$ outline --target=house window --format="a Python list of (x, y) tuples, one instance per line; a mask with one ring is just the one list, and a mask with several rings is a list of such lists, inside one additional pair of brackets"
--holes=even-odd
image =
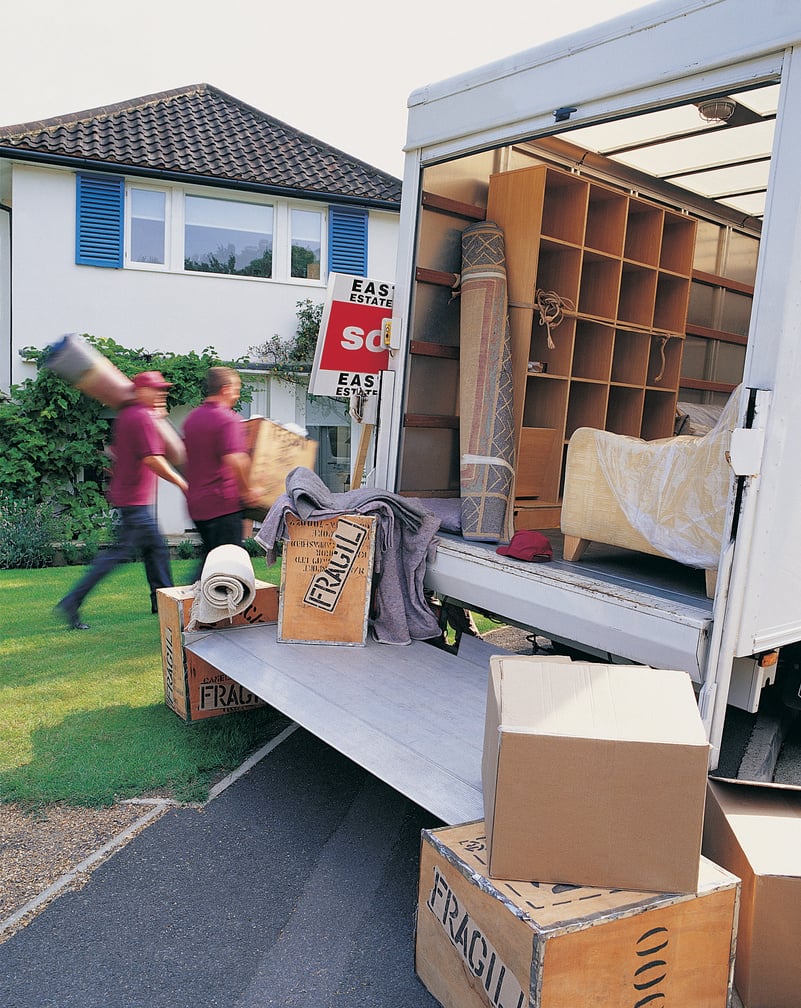
[(129, 226), (128, 230), (129, 246), (129, 261), (134, 263), (163, 266), (167, 263), (166, 232), (168, 194), (164, 191), (131, 187), (129, 191)]
[(291, 267), (291, 278), (319, 280), (321, 276), (322, 229), (323, 215), (318, 211), (292, 209), (290, 213)]
[(76, 178), (76, 225), (75, 262), (82, 265), (233, 275), (319, 285), (326, 281), (328, 271), (366, 275), (368, 262), (368, 212), (362, 208), (272, 200), (268, 202), (249, 201), (185, 193), (182, 188), (153, 180), (154, 185), (110, 175), (78, 174)]
[(184, 254), (184, 268), (190, 271), (268, 278), (272, 276), (273, 234), (273, 206), (187, 195), (185, 199)]

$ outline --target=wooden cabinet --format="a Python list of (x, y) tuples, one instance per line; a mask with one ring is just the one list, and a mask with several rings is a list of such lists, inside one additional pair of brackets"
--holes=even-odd
[[(583, 425), (650, 439), (672, 435), (686, 323), (696, 226), (694, 218), (547, 164), (491, 175), (486, 216), (504, 229), (513, 364), (515, 376), (516, 460), (515, 522), (517, 528), (558, 527), (565, 447), (572, 433)], [(537, 307), (536, 291), (559, 295), (563, 305), (563, 321), (549, 332)]]

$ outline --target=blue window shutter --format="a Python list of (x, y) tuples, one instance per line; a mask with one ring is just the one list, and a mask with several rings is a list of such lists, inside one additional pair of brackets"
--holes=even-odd
[(367, 274), (368, 214), (366, 210), (330, 206), (329, 211), (329, 271), (345, 273), (363, 276)]
[(124, 179), (107, 176), (99, 177), (78, 174), (77, 178), (76, 201), (76, 263), (103, 267), (122, 268), (123, 262)]

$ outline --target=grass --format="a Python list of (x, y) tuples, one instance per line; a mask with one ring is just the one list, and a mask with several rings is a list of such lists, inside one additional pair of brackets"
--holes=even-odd
[[(87, 807), (108, 805), (119, 799), (156, 793), (184, 801), (204, 801), (215, 778), (239, 765), (248, 754), (279, 731), (287, 720), (272, 708), (266, 707), (187, 724), (165, 706), (158, 617), (150, 614), (149, 594), (141, 562), (121, 566), (90, 594), (80, 612), (92, 629), (85, 631), (67, 630), (52, 608), (83, 572), (79, 567), (0, 571), (0, 588), (3, 600), (3, 634), (0, 643), (0, 800), (35, 807), (57, 802)], [(175, 560), (172, 570), (176, 585), (189, 582), (196, 560)], [(268, 570), (262, 558), (253, 561), (257, 578), (278, 582), (279, 566)]]

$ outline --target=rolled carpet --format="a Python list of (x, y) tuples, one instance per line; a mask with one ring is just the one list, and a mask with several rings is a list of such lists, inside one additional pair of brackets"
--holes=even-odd
[(133, 382), (79, 333), (70, 333), (64, 335), (58, 342), (50, 346), (43, 360), (43, 366), (52, 371), (69, 384), (77, 388), (86, 395), (116, 410), (136, 400)]
[(503, 231), (494, 222), (479, 222), (466, 228), (462, 236), (462, 254), (460, 328), (460, 454), (461, 528), (464, 539), (507, 543), (513, 534), (514, 448), (514, 396)]
[(243, 612), (255, 598), (255, 577), (249, 555), (243, 547), (232, 545), (222, 545), (211, 550), (206, 558), (199, 582), (195, 586), (195, 594), (192, 605), (188, 629), (192, 629), (197, 624), (212, 624)]

